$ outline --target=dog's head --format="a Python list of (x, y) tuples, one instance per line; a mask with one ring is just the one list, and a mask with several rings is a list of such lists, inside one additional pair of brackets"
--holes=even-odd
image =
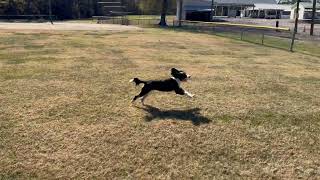
[(171, 71), (171, 75), (175, 78), (180, 80), (181, 81), (186, 81), (192, 77), (184, 72), (185, 71), (178, 70), (174, 68), (172, 68)]

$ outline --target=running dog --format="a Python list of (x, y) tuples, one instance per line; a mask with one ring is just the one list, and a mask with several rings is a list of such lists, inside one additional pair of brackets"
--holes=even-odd
[(158, 90), (156, 91), (168, 92), (173, 91), (177, 94), (182, 95), (186, 95), (191, 98), (195, 97), (194, 96), (194, 95), (186, 91), (180, 87), (181, 82), (185, 82), (192, 77), (183, 71), (173, 68), (172, 67), (171, 72), (172, 77), (168, 79), (164, 80), (154, 81), (143, 81), (138, 78), (131, 79), (130, 82), (134, 82), (137, 86), (140, 84), (144, 84), (144, 85), (139, 95), (135, 96), (132, 101), (133, 102), (140, 98), (143, 105), (144, 105), (144, 101), (151, 91)]

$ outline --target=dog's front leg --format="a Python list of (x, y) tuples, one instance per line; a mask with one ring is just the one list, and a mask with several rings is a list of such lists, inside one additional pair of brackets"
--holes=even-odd
[(188, 92), (184, 90), (185, 93), (188, 97), (193, 98), (195, 95)]
[(176, 94), (182, 95), (186, 95), (191, 98), (195, 97), (194, 96), (194, 95), (188, 92), (181, 88), (179, 88), (175, 90)]

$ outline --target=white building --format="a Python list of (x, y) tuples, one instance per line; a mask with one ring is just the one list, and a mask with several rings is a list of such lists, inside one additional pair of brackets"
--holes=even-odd
[[(243, 16), (245, 15), (241, 13), (249, 7), (253, 7), (254, 5), (253, 0), (214, 0), (212, 5), (212, 0), (177, 0), (177, 18), (179, 19), (180, 15), (182, 20), (203, 20), (207, 21), (212, 19), (211, 15), (215, 16), (234, 17), (238, 17)], [(257, 1), (275, 1), (273, 0), (254, 0)]]
[(248, 8), (246, 11), (246, 17), (256, 18), (275, 19), (289, 19), (291, 14), (291, 5), (287, 4), (272, 4), (256, 3), (254, 7), (252, 8)]
[[(299, 6), (299, 15), (298, 19), (301, 20), (307, 20), (312, 18), (312, 14), (313, 4), (312, 2), (301, 2)], [(291, 8), (291, 14), (290, 19), (295, 19), (295, 12), (297, 8), (297, 4), (294, 4)], [(315, 18), (318, 19), (320, 19), (320, 4), (318, 1), (316, 8), (316, 14)]]
[[(295, 13), (296, 5), (286, 4), (280, 4), (275, 0), (214, 0), (212, 5), (212, 0), (177, 0), (177, 20), (181, 16), (181, 20), (207, 21), (211, 21), (212, 16), (223, 17), (244, 17), (255, 18), (278, 19), (294, 19)], [(300, 4), (299, 19), (311, 19), (312, 9), (312, 0), (303, 0), (308, 2), (301, 2)], [(316, 18), (320, 20), (320, 1), (317, 5), (317, 9)]]

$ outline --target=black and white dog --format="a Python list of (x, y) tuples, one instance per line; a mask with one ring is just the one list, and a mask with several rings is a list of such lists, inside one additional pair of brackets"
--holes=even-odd
[(130, 80), (130, 82), (134, 82), (136, 85), (143, 84), (144, 84), (144, 86), (141, 91), (139, 95), (135, 96), (132, 102), (133, 102), (139, 98), (141, 98), (141, 101), (144, 106), (144, 101), (150, 92), (154, 90), (166, 92), (174, 91), (177, 94), (182, 95), (186, 95), (191, 98), (195, 96), (194, 95), (186, 91), (180, 87), (181, 82), (184, 82), (191, 78), (191, 76), (187, 74), (183, 71), (178, 70), (172, 67), (171, 72), (172, 77), (169, 79), (157, 81), (143, 81), (137, 78)]

